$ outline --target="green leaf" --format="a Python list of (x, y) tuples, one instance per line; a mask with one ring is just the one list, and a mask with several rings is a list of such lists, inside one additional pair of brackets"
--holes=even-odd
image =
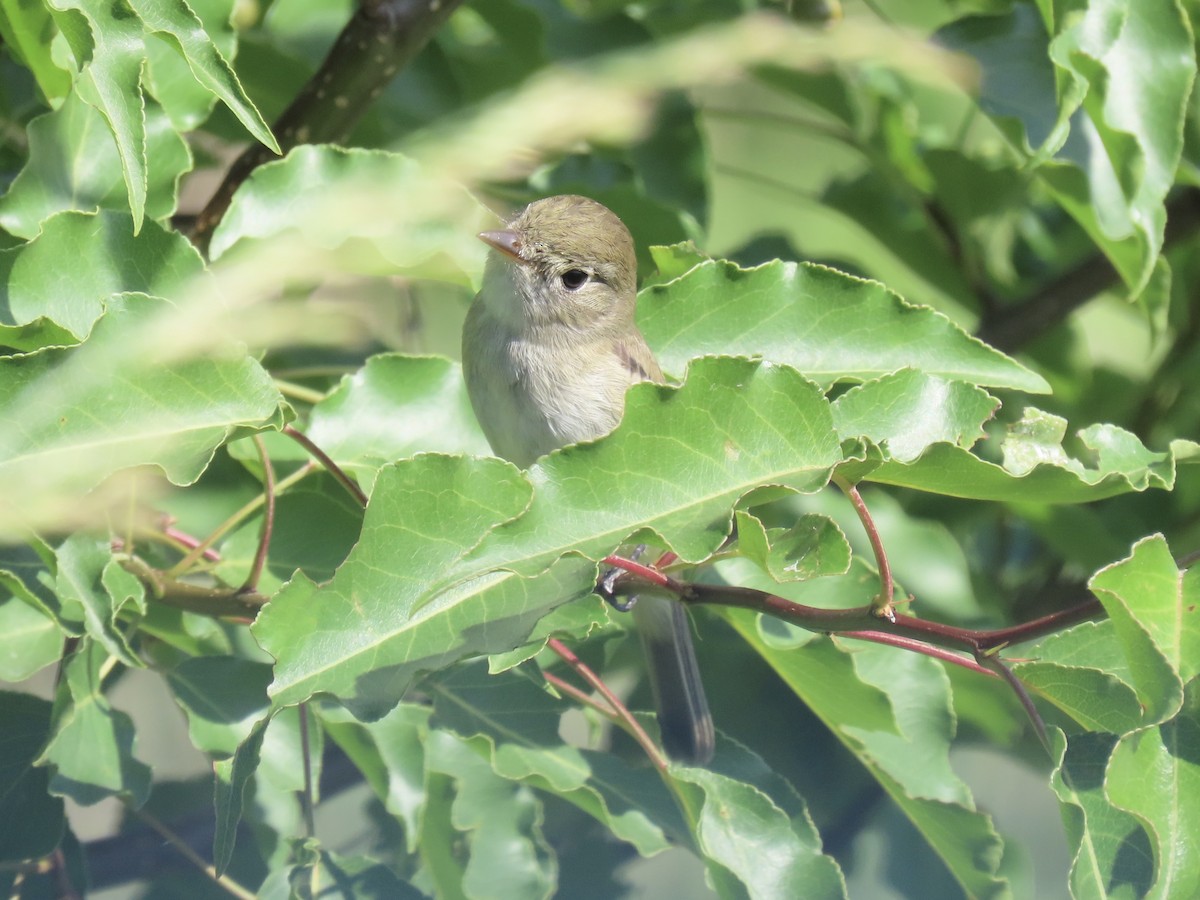
[(68, 660), (55, 698), (51, 738), (37, 764), (54, 766), (49, 790), (88, 806), (115, 794), (123, 797), (136, 808), (145, 802), (150, 790), (151, 768), (133, 756), (134, 732), (132, 721), (126, 714), (112, 708), (103, 692), (100, 673), (109, 656), (99, 642), (84, 638), (75, 654)]
[[(84, 101), (95, 108), (105, 118), (116, 144), (127, 192), (134, 233), (140, 231), (144, 219), (148, 187), (146, 123), (141, 78), (144, 56), (143, 28), (124, 0), (51, 0), (52, 8), (80, 15), (86, 23), (88, 46), (84, 47), (79, 39), (71, 41), (80, 73), (75, 87)], [(65, 30), (69, 27), (59, 15), (59, 26)]]
[(1109, 763), (1105, 790), (1112, 803), (1135, 817), (1151, 837), (1154, 851), (1155, 878), (1147, 897), (1164, 899), (1197, 895), (1200, 891), (1200, 861), (1194, 849), (1192, 838), (1200, 827), (1200, 761), (1195, 750), (1200, 746), (1200, 684), (1194, 680), (1189, 683), (1183, 708), (1174, 719), (1120, 739)]
[(850, 546), (839, 526), (826, 516), (813, 514), (801, 516), (790, 528), (765, 529), (760, 521), (745, 511), (737, 510), (735, 516), (739, 552), (765, 570), (776, 582), (799, 581), (830, 575), (842, 575), (849, 571), (851, 556)]
[(723, 261), (701, 263), (676, 280), (649, 288), (640, 295), (638, 323), (665, 370), (680, 374), (690, 359), (711, 354), (741, 355), (792, 366), (824, 386), (843, 380), (868, 381), (904, 368), (982, 386), (1005, 387), (1035, 393), (1049, 393), (1046, 381), (1020, 364), (964, 333), (940, 312), (911, 305), (879, 283), (861, 280), (821, 266), (776, 261), (748, 270)]
[[(303, 571), (309, 579), (319, 582), (329, 580), (360, 537), (364, 509), (341, 485), (325, 472), (304, 478), (277, 498), (268, 558), (259, 583), (259, 592), (271, 595), (297, 571)], [(216, 575), (229, 584), (243, 584), (250, 570), (262, 536), (262, 516), (255, 516), (220, 545), (221, 558), (214, 568)], [(312, 527), (314, 522), (321, 522), (319, 530)], [(272, 454), (273, 461), (278, 465), (279, 460)]]
[(290, 865), (274, 869), (255, 894), (257, 900), (288, 900), (299, 895), (311, 883), (313, 866), (319, 866), (320, 898), (352, 900), (423, 900), (428, 896), (411, 884), (402, 880), (388, 866), (364, 856), (344, 856), (325, 850), (319, 850), (319, 861), (304, 865)]
[[(401, 703), (384, 718), (363, 727), (373, 742), (378, 761), (378, 770), (363, 767), (364, 755), (351, 752), (360, 770), (364, 770), (369, 780), (373, 771), (375, 776), (372, 786), (389, 812), (403, 823), (407, 850), (414, 854), (421, 831), (420, 822), (425, 803), (424, 788), (426, 767), (425, 762), (425, 746), (429, 730), (428, 722), (433, 710), (427, 705)], [(330, 735), (345, 747), (335, 730)], [(373, 766), (375, 759), (366, 759)]]
[(1148, 284), (1162, 247), (1166, 216), (1163, 200), (1173, 183), (1183, 147), (1182, 126), (1196, 72), (1195, 50), (1186, 14), (1175, 0), (1149, 0), (1132, 5), (1115, 0), (1094, 0), (1076, 15), (1058, 17), (1050, 50), (1059, 85), (1060, 121), (1066, 121), (1081, 105), (1088, 117), (1071, 122), (1083, 131), (1082, 139), (1066, 143), (1061, 154), (1074, 164), (1047, 165), (1039, 171), (1066, 210), (1077, 219), (1110, 258), (1135, 296)]
[(1032, 645), (1022, 646), (1018, 655), (1035, 661), (1015, 664), (1013, 670), (1026, 686), (1065, 712), (1087, 729), (1121, 735), (1144, 725), (1144, 710), (1132, 685), (1127, 665), (1111, 619), (1099, 622), (1084, 622), (1064, 632), (1049, 636)]
[[(72, 92), (58, 109), (34, 119), (28, 126), (29, 159), (0, 201), (0, 225), (13, 235), (33, 240), (49, 216), (66, 209), (90, 213), (100, 208), (125, 213), (129, 207), (128, 192), (121, 171), (118, 149), (102, 115)], [(154, 164), (147, 174), (146, 216), (163, 221), (175, 212), (177, 186), (180, 176), (192, 168), (191, 152), (158, 105), (151, 103), (146, 106), (146, 154)], [(93, 263), (114, 252), (109, 245), (85, 244)], [(128, 215), (117, 217), (127, 241), (133, 234)], [(146, 242), (138, 245), (149, 249)]]
[(231, 861), (235, 843), (237, 827), (242, 815), (246, 787), (259, 765), (261, 750), (268, 723), (268, 719), (261, 719), (255, 726), (230, 759), (217, 761), (213, 764), (216, 777), (215, 804), (216, 812), (216, 824), (214, 834), (213, 864), (217, 875), (223, 874)]
[[(0, 343), (30, 349), (64, 343), (76, 344), (88, 335), (112, 294), (130, 291), (172, 297), (185, 282), (203, 273), (202, 259), (186, 238), (150, 222), (137, 236), (132, 235), (129, 216), (110, 213), (88, 214), (69, 212), (54, 216), (42, 224), (42, 232), (31, 242), (0, 257), (5, 287), (0, 306)], [(32, 347), (28, 340), (18, 344), (10, 341), (23, 331), (9, 327), (36, 324), (44, 318), (73, 334), (73, 339), (65, 342), (60, 339)]]
[(185, 660), (168, 675), (168, 681), (177, 701), (187, 716), (189, 735), (197, 748), (218, 758), (226, 758), (232, 756), (270, 709), (266, 691), (271, 679), (271, 666), (230, 656), (206, 656)]
[(241, 241), (265, 238), (297, 230), (309, 241), (322, 248), (338, 247), (355, 238), (365, 241), (354, 261), (368, 272), (394, 274), (398, 268), (409, 276), (433, 278), (469, 286), (472, 280), (467, 273), (481, 272), (487, 248), (477, 239), (469, 221), (474, 216), (481, 224), (486, 211), (469, 194), (455, 186), (444, 186), (435, 201), (413, 202), (412, 209), (390, 214), (386, 231), (375, 219), (375, 213), (346, 203), (346, 197), (379, 191), (377, 185), (387, 185), (388, 196), (418, 198), (430, 193), (433, 178), (409, 157), (386, 151), (303, 145), (293, 148), (284, 159), (259, 166), (236, 192), (209, 245), (210, 258), (216, 260)]
[(597, 596), (595, 603), (585, 600), (560, 606), (549, 613), (538, 622), (525, 643), (511, 651), (489, 655), (489, 672), (495, 674), (511, 669), (533, 658), (543, 651), (550, 637), (583, 640), (602, 630), (610, 631), (625, 630), (616, 625), (610, 612), (612, 607)]
[[(124, 664), (137, 669), (145, 664), (135, 655), (118, 623), (118, 616), (127, 597), (113, 595), (102, 581), (102, 576), (114, 562), (109, 542), (79, 532), (67, 539), (56, 551), (57, 563), (56, 592), (64, 602), (77, 603), (82, 607), (87, 633)], [(142, 586), (135, 581), (138, 602), (142, 600)]]
[(812, 640), (801, 649), (780, 649), (762, 640), (755, 624), (758, 617), (738, 610), (722, 610), (722, 614), (789, 686), (860, 760), (923, 836), (968, 893), (980, 897), (1002, 896), (1006, 884), (997, 874), (1003, 846), (989, 819), (973, 809), (968, 791), (948, 767), (948, 747), (953, 728), (947, 681), (939, 664), (929, 658), (890, 648), (855, 645), (852, 653), (841, 651), (829, 638)]
[(864, 476), (871, 481), (964, 498), (999, 501), (1027, 500), (1042, 503), (1082, 503), (1153, 487), (1169, 490), (1175, 485), (1176, 463), (1194, 457), (1197, 447), (1190, 441), (1175, 440), (1166, 453), (1148, 451), (1133, 434), (1112, 425), (1092, 425), (1078, 433), (1081, 443), (1096, 455), (1091, 466), (1069, 456), (1060, 444), (1066, 428), (1065, 420), (1028, 407), (1022, 420), (1012, 426), (1004, 444), (1005, 466), (985, 461), (962, 448), (946, 444), (934, 444), (910, 464), (887, 459)]
[(620, 839), (631, 843), (643, 857), (657, 853), (669, 846), (663, 830), (682, 835), (682, 825), (671, 795), (653, 769), (632, 766), (611, 755), (582, 750), (565, 743), (559, 735), (560, 719), (567, 705), (531, 680), (513, 672), (490, 676), (484, 664), (463, 665), (424, 682), (435, 703), (431, 728), (451, 730), (480, 748), (496, 774), (505, 779), (526, 784), (559, 796), (595, 818)]
[(389, 353), (371, 356), (361, 370), (344, 377), (337, 387), (314, 406), (305, 434), (342, 467), (356, 473), (368, 492), (378, 469), (384, 464), (425, 451), (488, 455), (488, 445), (476, 421), (466, 393), (459, 364), (440, 357), (420, 357)]
[(554, 892), (556, 872), (553, 854), (541, 830), (542, 815), (539, 803), (531, 791), (496, 775), (487, 762), (464, 742), (443, 731), (432, 731), (427, 742), (426, 764), (429, 771), (451, 777), (458, 792), (451, 806), (451, 825), (466, 838), (469, 855), (462, 871), (462, 888), (466, 896), (505, 898), (549, 898)]
[(1200, 663), (1200, 579), (1190, 574), (1186, 579), (1178, 569), (1162, 536), (1155, 535), (1138, 542), (1129, 558), (1102, 569), (1092, 577), (1089, 587), (1100, 600), (1113, 623), (1115, 633), (1128, 663), (1132, 685), (1145, 709), (1147, 723), (1162, 722), (1174, 715), (1183, 701), (1183, 684), (1194, 679)]
[(185, 0), (128, 0), (147, 32), (168, 36), (186, 60), (196, 80), (221, 99), (254, 137), (276, 153), (281, 151), (270, 129), (246, 94), (231, 66), (204, 28), (204, 24)]
[(674, 778), (698, 788), (702, 799), (697, 830), (698, 847), (705, 857), (732, 872), (744, 886), (748, 897), (766, 899), (783, 897), (838, 898), (847, 897), (843, 876), (835, 861), (822, 853), (809, 828), (800, 827), (765, 794), (753, 786), (705, 769), (674, 769)]
[(1102, 733), (1073, 735), (1066, 742), (1061, 731), (1054, 729), (1052, 733), (1056, 766), (1051, 778), (1051, 786), (1060, 801), (1063, 820), (1073, 854), (1069, 882), (1073, 897), (1106, 897), (1123, 895), (1115, 890), (1126, 889), (1128, 896), (1144, 897), (1153, 877), (1151, 848), (1145, 832), (1134, 817), (1112, 805), (1105, 792), (1106, 771), (1117, 740), (1114, 735)]
[(600, 559), (635, 532), (654, 532), (685, 561), (700, 561), (715, 551), (729, 532), (732, 507), (758, 488), (770, 485), (773, 497), (784, 491), (811, 492), (823, 487), (841, 455), (827, 402), (816, 386), (790, 368), (735, 358), (707, 358), (694, 361), (681, 388), (638, 384), (628, 393), (624, 420), (610, 436), (599, 441), (572, 446), (543, 458), (528, 471), (536, 489), (529, 509), (522, 517), (493, 531), (453, 574), (502, 568), (532, 575), (570, 551)]
[(360, 718), (377, 718), (393, 706), (418, 672), (435, 670), (470, 654), (508, 650), (522, 643), (538, 619), (556, 606), (591, 589), (595, 565), (573, 562), (554, 568), (542, 578), (527, 580), (501, 573), (486, 575), (476, 566), (471, 577), (447, 590), (447, 572), (461, 565), (461, 556), (495, 525), (519, 514), (529, 502), (530, 486), (512, 465), (496, 460), (422, 455), (381, 469), (364, 520), (361, 539), (328, 584), (318, 587), (300, 575), (281, 590), (261, 613), (252, 629), (257, 640), (277, 661), (271, 695), (276, 706), (291, 705), (321, 691), (336, 696)]
[(886, 456), (903, 463), (915, 460), (931, 444), (942, 442), (968, 448), (984, 436), (983, 426), (1001, 405), (983, 389), (966, 383), (907, 369), (852, 388), (833, 402), (834, 421), (839, 436), (844, 440), (859, 437), (867, 438), (884, 449)]
[(45, 856), (57, 847), (64, 833), (65, 821), (63, 800), (49, 795), (50, 771), (34, 765), (50, 734), (51, 704), (28, 694), (0, 691), (0, 721), (4, 721), (4, 738), (0, 742), (0, 836), (0, 862), (16, 863)]
[(15, 57), (30, 69), (44, 98), (53, 106), (67, 94), (71, 86), (71, 76), (54, 61), (51, 46), (55, 29), (51, 13), (40, 3), (33, 3), (22, 0), (1, 0), (0, 5), (0, 33), (6, 46)]
[(112, 298), (109, 312), (96, 326), (90, 340), (78, 348), (44, 350), (28, 356), (0, 359), (0, 466), (0, 493), (10, 504), (0, 509), (0, 525), (6, 528), (43, 517), (55, 520), (66, 513), (54, 505), (90, 488), (114, 472), (136, 465), (158, 465), (174, 484), (193, 483), (208, 464), (214, 452), (236, 428), (278, 427), (283, 417), (279, 393), (259, 364), (246, 354), (164, 363), (127, 350), (148, 337), (166, 307), (162, 302), (140, 295)]
[(17, 596), (14, 587), (15, 575), (0, 569), (0, 596), (10, 592), (14, 595), (0, 601), (0, 682), (21, 682), (61, 657), (64, 635), (52, 618)]

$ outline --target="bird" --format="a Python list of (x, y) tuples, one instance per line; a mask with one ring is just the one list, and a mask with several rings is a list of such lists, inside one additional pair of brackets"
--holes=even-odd
[[(636, 324), (637, 261), (633, 237), (619, 217), (600, 202), (580, 195), (557, 195), (531, 202), (502, 229), (478, 234), (490, 248), (481, 285), (464, 322), (462, 352), (464, 378), (474, 412), (494, 453), (523, 468), (556, 448), (605, 436), (617, 426), (623, 416), (626, 390), (637, 381), (665, 382), (663, 373)], [(644, 595), (632, 605), (634, 620), (644, 648), (663, 746), (672, 761), (701, 766), (712, 760), (715, 744), (714, 726), (700, 676), (687, 613), (682, 604), (664, 596)]]

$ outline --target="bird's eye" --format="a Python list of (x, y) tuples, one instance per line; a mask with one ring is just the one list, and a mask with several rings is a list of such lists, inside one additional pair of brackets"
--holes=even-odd
[(573, 291), (577, 290), (587, 282), (589, 276), (584, 270), (578, 269), (569, 269), (560, 276), (563, 284), (568, 290)]

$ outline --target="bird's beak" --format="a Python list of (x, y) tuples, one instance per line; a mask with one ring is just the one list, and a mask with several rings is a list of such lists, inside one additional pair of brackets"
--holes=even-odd
[(526, 262), (520, 255), (520, 250), (522, 245), (520, 237), (515, 231), (490, 231), (477, 234), (480, 240), (501, 253), (520, 263)]

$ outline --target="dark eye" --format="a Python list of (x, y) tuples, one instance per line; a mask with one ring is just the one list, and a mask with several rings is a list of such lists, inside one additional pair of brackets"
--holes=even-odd
[(561, 279), (564, 286), (569, 290), (573, 291), (577, 290), (587, 282), (588, 278), (588, 273), (580, 269), (571, 269), (561, 274)]

